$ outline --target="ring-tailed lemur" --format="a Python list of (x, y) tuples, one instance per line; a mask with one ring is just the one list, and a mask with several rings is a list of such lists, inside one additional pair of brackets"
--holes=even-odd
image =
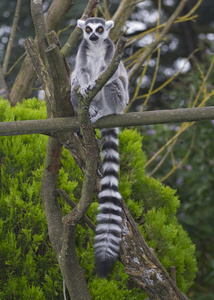
[[(95, 243), (94, 247), (96, 272), (101, 277), (106, 276), (115, 260), (117, 259), (120, 247), (122, 222), (121, 195), (118, 189), (119, 156), (118, 149), (118, 128), (112, 128), (110, 129), (101, 129), (101, 133), (105, 140), (102, 150), (103, 162), (103, 177), (101, 180), (101, 191), (99, 194), (99, 206), (98, 210)], [(77, 25), (83, 30), (84, 37), (79, 48), (76, 59), (76, 65), (71, 77), (71, 101), (76, 112), (78, 112), (78, 104), (76, 95), (74, 89), (76, 86), (80, 86), (79, 90), (83, 97), (87, 98), (87, 92), (96, 85), (96, 81), (108, 67), (113, 57), (114, 51), (114, 43), (108, 38), (110, 30), (114, 25), (113, 20), (107, 21), (101, 18), (90, 18), (85, 21), (79, 19)], [(128, 89), (128, 79), (126, 70), (122, 62), (120, 62), (118, 69), (101, 90), (94, 98), (91, 103), (89, 111), (92, 124), (100, 118), (112, 114), (122, 114), (125, 107), (129, 100)]]

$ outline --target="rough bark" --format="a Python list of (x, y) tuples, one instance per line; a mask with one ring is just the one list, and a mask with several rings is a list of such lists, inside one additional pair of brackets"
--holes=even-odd
[(59, 255), (60, 247), (61, 249), (63, 228), (62, 217), (63, 217), (60, 205), (59, 205), (57, 197), (57, 183), (59, 171), (62, 145), (57, 141), (53, 138), (49, 138), (47, 145), (46, 152), (46, 159), (41, 186), (41, 194), (44, 208), (46, 215), (48, 226), (48, 231), (50, 240), (56, 255)]

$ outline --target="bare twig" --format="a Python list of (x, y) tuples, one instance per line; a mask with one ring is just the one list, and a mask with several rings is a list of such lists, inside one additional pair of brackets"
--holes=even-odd
[(26, 55), (26, 52), (24, 52), (14, 63), (6, 73), (4, 76), (5, 76), (5, 78), (9, 75), (20, 62)]
[[(75, 208), (76, 204), (68, 195), (63, 189), (59, 188), (58, 187), (57, 191), (69, 205), (73, 208)], [(95, 230), (95, 226), (93, 222), (86, 216), (85, 217), (84, 215), (83, 220), (94, 232)]]
[(13, 43), (16, 31), (19, 18), (20, 11), (22, 0), (17, 0), (16, 8), (14, 17), (13, 22), (11, 29), (11, 32), (9, 40), (7, 47), (5, 56), (3, 64), (3, 70), (4, 76), (7, 72), (7, 69), (11, 52), (12, 51)]
[(33, 67), (38, 77), (47, 97), (51, 97), (51, 87), (47, 84), (49, 81), (49, 75), (44, 63), (41, 57), (40, 56), (37, 46), (32, 37), (29, 37), (23, 42), (25, 49), (33, 64)]
[(171, 16), (166, 24), (164, 28), (160, 34), (154, 42), (149, 45), (135, 64), (130, 70), (128, 73), (129, 79), (130, 80), (139, 69), (140, 69), (147, 58), (153, 51), (164, 38), (165, 36), (168, 32), (170, 28), (173, 24), (176, 19), (179, 15), (182, 10), (188, 1), (189, 0), (182, 0), (177, 7), (175, 11)]
[(172, 151), (172, 149), (175, 144), (177, 140), (174, 140), (171, 146), (170, 144), (169, 147), (163, 157), (160, 161), (155, 167), (148, 175), (149, 177), (153, 176), (162, 165), (171, 151)]
[(171, 268), (171, 277), (176, 284), (176, 270), (175, 266), (171, 266), (170, 270)]
[(121, 0), (119, 6), (116, 11), (112, 18), (115, 22), (115, 26), (114, 27), (111, 31), (110, 36), (113, 41), (117, 40), (121, 35), (122, 33), (123, 27), (125, 24), (125, 23), (133, 11), (137, 3), (135, 0)]

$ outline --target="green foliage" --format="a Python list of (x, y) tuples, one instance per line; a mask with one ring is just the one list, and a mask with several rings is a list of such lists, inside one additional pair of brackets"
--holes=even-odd
[(132, 290), (128, 290), (125, 284), (123, 282), (119, 287), (117, 282), (112, 280), (102, 279), (95, 278), (97, 279), (93, 280), (93, 284), (91, 287), (89, 286), (92, 295), (94, 295), (93, 299), (96, 300), (101, 300), (105, 299), (112, 300), (127, 300), (125, 299), (133, 300), (137, 299)]
[[(35, 134), (29, 135), (5, 137), (0, 137), (0, 160), (1, 164), (0, 199), (0, 263), (1, 267), (0, 278), (0, 299), (63, 299), (62, 294), (62, 280), (55, 256), (48, 239), (46, 219), (41, 202), (40, 194), (41, 180), (43, 172), (47, 137)], [(0, 118), (1, 122), (6, 121), (37, 119), (46, 118), (46, 107), (44, 103), (36, 99), (32, 99), (23, 102), (12, 109), (8, 101), (0, 100)], [(62, 169), (60, 173), (60, 184), (64, 187), (68, 180)], [(76, 171), (77, 167), (70, 156), (67, 163), (68, 167)], [(71, 193), (75, 186), (75, 182), (67, 184)], [(62, 163), (67, 157), (67, 153), (63, 153)]]
[[(46, 220), (40, 197), (41, 180), (44, 166), (45, 152), (47, 137), (35, 134), (12, 137), (1, 137), (0, 152), (1, 163), (0, 220), (0, 298), (5, 299), (63, 299), (62, 290), (62, 280), (55, 256), (49, 243)], [(144, 167), (146, 160), (142, 147), (142, 139), (137, 131), (125, 130), (120, 135), (121, 168), (120, 189), (132, 214), (139, 223), (140, 228), (148, 243), (152, 247), (168, 271), (171, 265), (176, 266), (178, 285), (183, 291), (187, 290), (192, 282), (196, 269), (194, 254), (194, 247), (186, 233), (178, 223), (175, 215), (180, 202), (169, 187), (165, 187), (157, 181), (148, 177), (145, 173)], [(118, 262), (108, 280), (102, 280), (95, 276), (93, 268), (93, 238), (94, 234), (85, 224), (81, 224), (77, 227), (76, 238), (77, 251), (82, 268), (86, 270), (85, 274), (93, 299), (127, 299), (134, 300), (143, 299), (147, 297), (124, 271), (124, 267)], [(82, 174), (67, 150), (63, 149), (60, 169), (58, 186), (64, 189), (74, 201), (78, 201), (80, 194), (82, 182)], [(45, 118), (45, 104), (33, 98), (18, 105), (12, 109), (7, 101), (0, 100), (0, 121)], [(91, 206), (88, 212), (89, 217), (95, 222), (97, 211), (97, 202), (95, 201)], [(59, 199), (64, 214), (69, 212), (70, 208), (63, 200)]]

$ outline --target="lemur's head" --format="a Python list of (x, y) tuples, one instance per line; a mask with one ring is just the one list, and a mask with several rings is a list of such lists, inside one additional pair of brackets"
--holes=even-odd
[(84, 38), (93, 42), (98, 42), (107, 38), (108, 38), (110, 29), (114, 27), (114, 21), (111, 20), (107, 21), (101, 18), (97, 18), (93, 17), (95, 18), (90, 18), (85, 21), (83, 20), (78, 20), (77, 25), (77, 26), (83, 30)]

